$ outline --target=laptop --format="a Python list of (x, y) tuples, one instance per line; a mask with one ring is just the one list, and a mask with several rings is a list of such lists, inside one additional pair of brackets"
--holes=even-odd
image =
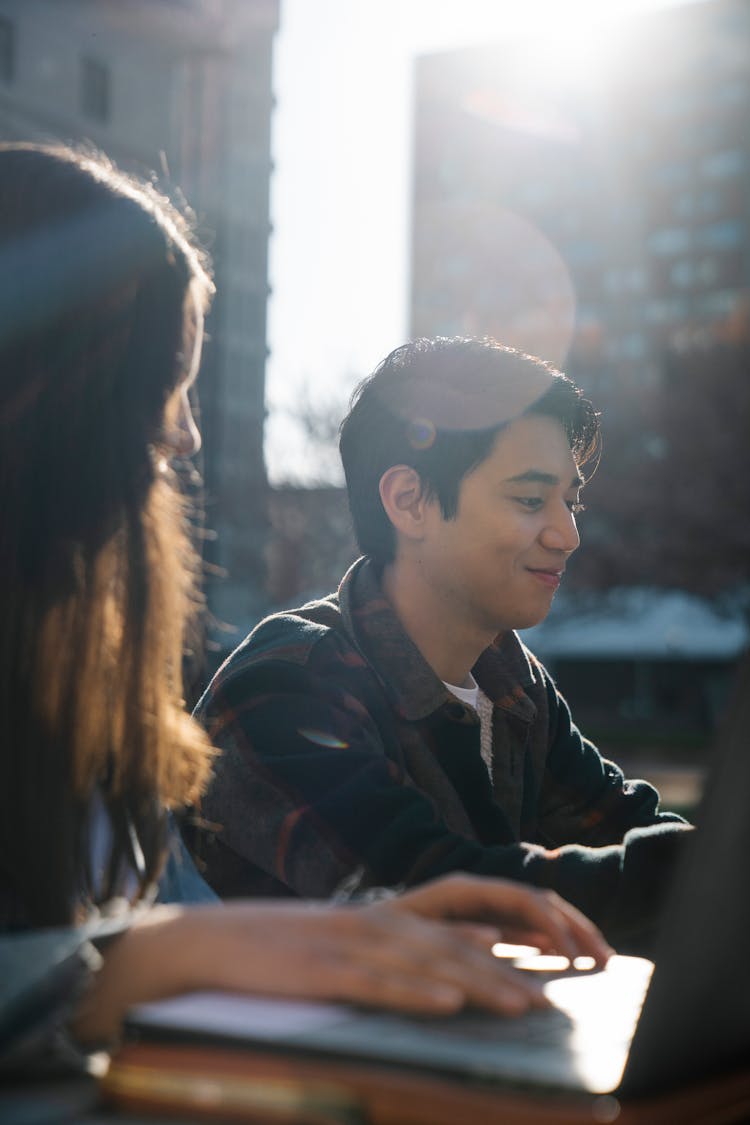
[(603, 971), (546, 973), (544, 988), (554, 1007), (512, 1020), (469, 1011), (447, 1018), (412, 1018), (339, 1004), (302, 1003), (213, 993), (199, 994), (138, 1006), (127, 1017), (126, 1036), (139, 1044), (188, 1042), (289, 1054), (299, 1059), (384, 1064), (489, 1088), (632, 1098), (655, 1094), (747, 1066), (750, 1055), (750, 963), (747, 946), (750, 929), (750, 886), (746, 866), (750, 861), (750, 662), (743, 670), (739, 691), (713, 755), (716, 760), (686, 853), (672, 884), (652, 961), (616, 955)]

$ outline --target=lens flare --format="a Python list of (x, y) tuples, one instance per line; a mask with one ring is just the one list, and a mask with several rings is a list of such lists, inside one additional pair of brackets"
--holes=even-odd
[(423, 451), (431, 447), (435, 440), (436, 436), (436, 428), (434, 423), (427, 419), (421, 418), (417, 418), (410, 421), (408, 428), (408, 441), (415, 450)]
[(348, 748), (348, 743), (339, 739), (332, 735), (325, 732), (309, 728), (298, 728), (298, 733), (305, 738), (312, 742), (325, 748), (344, 749)]

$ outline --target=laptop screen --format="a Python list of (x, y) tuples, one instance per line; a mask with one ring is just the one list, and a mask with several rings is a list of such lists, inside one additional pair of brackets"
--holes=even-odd
[(634, 1039), (622, 1088), (629, 1094), (657, 1090), (730, 1069), (733, 1064), (746, 1064), (750, 1048), (750, 697), (750, 658), (745, 657), (737, 678), (735, 692), (712, 752), (710, 777), (684, 861), (679, 868), (667, 900), (655, 952), (656, 968)]

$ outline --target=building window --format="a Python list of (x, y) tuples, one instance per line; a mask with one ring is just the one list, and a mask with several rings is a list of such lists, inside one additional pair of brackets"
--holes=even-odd
[(737, 76), (735, 75), (718, 85), (714, 92), (717, 101), (725, 105), (739, 104), (744, 105), (750, 90), (747, 79), (743, 76)]
[(739, 297), (737, 289), (724, 289), (708, 294), (698, 302), (698, 311), (705, 317), (719, 319), (729, 315), (736, 309)]
[(742, 244), (745, 240), (745, 224), (739, 220), (724, 220), (707, 225), (698, 232), (697, 240), (700, 245), (707, 248), (724, 250), (725, 249), (732, 249)]
[(670, 271), (670, 278), (674, 286), (681, 289), (688, 288), (692, 285), (695, 278), (695, 270), (693, 262), (690, 259), (684, 258), (675, 262)]
[(633, 360), (643, 359), (647, 353), (647, 348), (646, 341), (640, 332), (634, 331), (622, 337), (620, 344), (620, 350), (622, 355), (627, 358)]
[(690, 176), (690, 169), (686, 162), (666, 162), (655, 167), (653, 174), (657, 183), (670, 187), (677, 187), (688, 183)]
[(7, 17), (0, 17), (0, 82), (9, 83), (15, 78), (16, 47), (15, 26)]
[(646, 308), (646, 319), (653, 324), (663, 324), (680, 320), (686, 318), (687, 308), (685, 302), (677, 298), (651, 299)]
[(691, 218), (695, 209), (695, 200), (692, 194), (687, 191), (681, 191), (674, 196), (674, 215), (683, 221)]
[(110, 73), (108, 67), (98, 60), (91, 58), (83, 58), (81, 68), (81, 107), (84, 115), (96, 121), (103, 122), (108, 121), (110, 114)]
[(716, 281), (719, 275), (719, 269), (717, 261), (715, 257), (706, 257), (700, 261), (696, 270), (696, 274), (700, 282), (705, 286), (713, 285)]
[(567, 248), (567, 256), (570, 261), (578, 266), (586, 265), (596, 261), (599, 256), (599, 248), (596, 243), (586, 239), (578, 239), (570, 244)]
[(667, 255), (679, 253), (683, 253), (689, 249), (690, 241), (690, 233), (686, 228), (678, 227), (664, 228), (653, 231), (648, 237), (648, 246), (653, 253)]
[(624, 271), (624, 278), (627, 288), (632, 292), (641, 292), (645, 289), (647, 280), (646, 270), (641, 266), (631, 266), (628, 270)]
[(744, 151), (737, 149), (728, 149), (705, 156), (702, 162), (702, 169), (706, 176), (717, 179), (722, 179), (741, 174), (745, 171), (747, 164), (747, 158)]

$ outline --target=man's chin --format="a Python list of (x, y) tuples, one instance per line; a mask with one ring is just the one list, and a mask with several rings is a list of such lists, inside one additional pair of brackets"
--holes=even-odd
[(520, 613), (514, 620), (512, 624), (506, 624), (498, 630), (498, 635), (511, 630), (520, 631), (532, 628), (542, 623), (548, 617), (551, 605), (542, 611), (535, 611), (529, 610), (525, 615)]

